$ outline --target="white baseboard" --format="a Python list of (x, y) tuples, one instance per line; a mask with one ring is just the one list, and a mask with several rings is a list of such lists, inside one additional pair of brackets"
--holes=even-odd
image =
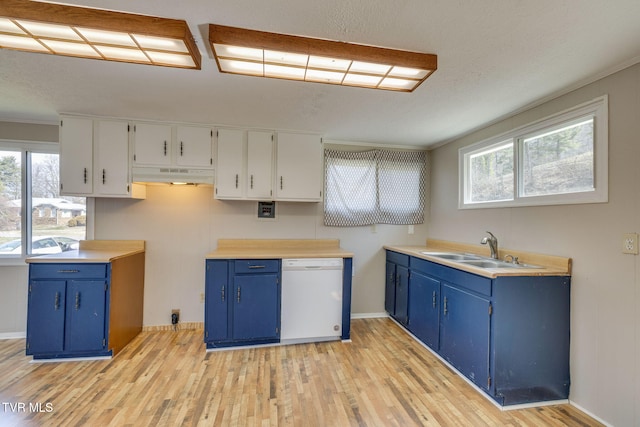
[(588, 415), (600, 423), (608, 427), (613, 427), (613, 424), (607, 422), (595, 415), (593, 413), (572, 401), (570, 399), (569, 404), (572, 406), (578, 409), (582, 412)]
[(26, 332), (9, 332), (7, 333), (0, 333), (0, 340), (17, 339), (21, 339), (26, 338)]

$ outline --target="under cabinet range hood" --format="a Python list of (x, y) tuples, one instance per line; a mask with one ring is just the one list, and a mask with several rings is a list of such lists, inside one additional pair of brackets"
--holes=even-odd
[(178, 183), (201, 184), (208, 184), (212, 185), (214, 182), (214, 169), (185, 168), (175, 167), (132, 167), (132, 182), (155, 183)]

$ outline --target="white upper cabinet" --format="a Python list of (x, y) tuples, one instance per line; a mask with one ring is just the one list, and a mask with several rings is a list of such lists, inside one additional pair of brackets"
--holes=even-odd
[(128, 123), (124, 121), (105, 121), (101, 120), (95, 122), (94, 159), (95, 168), (94, 173), (94, 193), (107, 196), (127, 196), (130, 190), (129, 171), (129, 147), (128, 140), (129, 136)]
[(133, 166), (169, 167), (174, 166), (203, 169), (213, 169), (212, 148), (212, 128), (206, 127), (160, 124), (139, 122), (134, 125), (134, 149)]
[(248, 131), (232, 129), (217, 129), (217, 157), (216, 179), (214, 197), (220, 199), (267, 200), (273, 200), (273, 133), (262, 131)]
[(144, 198), (146, 194), (145, 187), (138, 184), (131, 184), (129, 141), (129, 123), (124, 120), (97, 119), (71, 116), (63, 116), (61, 120), (60, 133), (60, 163), (61, 195), (71, 195), (96, 197)]
[(252, 199), (270, 200), (273, 196), (272, 188), (273, 184), (273, 132), (249, 131), (247, 139), (247, 173), (246, 178), (247, 198)]
[(217, 161), (215, 185), (214, 197), (220, 199), (240, 199), (244, 197), (245, 170), (244, 166), (245, 162), (245, 131), (234, 129), (217, 129), (216, 157)]
[(182, 166), (204, 168), (211, 168), (213, 164), (212, 153), (212, 129), (208, 127), (184, 126), (178, 126), (176, 129), (176, 139), (175, 148), (176, 164)]
[(136, 123), (134, 126), (134, 165), (155, 166), (171, 166), (171, 161), (172, 127), (168, 125), (145, 123)]
[(69, 117), (61, 117), (59, 132), (60, 148), (60, 194), (65, 195), (92, 195), (93, 189), (93, 120), (89, 118)]
[(275, 200), (292, 201), (321, 201), (323, 188), (323, 146), (320, 135), (284, 133), (277, 133)]

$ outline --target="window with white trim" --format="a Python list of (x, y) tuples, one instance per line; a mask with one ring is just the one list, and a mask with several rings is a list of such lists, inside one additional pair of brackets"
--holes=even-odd
[(608, 198), (608, 104), (607, 95), (493, 138), (459, 149), (459, 208), (471, 208), (588, 203), (606, 202)]
[(86, 197), (60, 197), (59, 192), (59, 165), (58, 144), (38, 143), (4, 142), (0, 141), (0, 259), (21, 258), (32, 255), (58, 253), (78, 248), (78, 241), (86, 238)]

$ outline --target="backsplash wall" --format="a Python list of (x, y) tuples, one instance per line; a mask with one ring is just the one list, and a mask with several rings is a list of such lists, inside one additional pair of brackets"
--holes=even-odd
[(416, 225), (413, 234), (408, 234), (408, 227), (385, 225), (341, 228), (323, 226), (322, 203), (276, 203), (276, 220), (257, 219), (257, 202), (245, 201), (222, 201), (213, 199), (211, 186), (176, 186), (163, 184), (148, 186), (146, 200), (108, 199), (96, 199), (95, 239), (139, 239), (147, 241), (145, 286), (144, 326), (169, 325), (171, 309), (180, 308), (182, 322), (202, 322), (204, 318), (204, 305), (201, 301), (201, 295), (204, 291), (205, 255), (216, 248), (218, 238), (249, 239), (310, 239), (339, 238), (343, 248), (354, 253), (354, 269), (352, 313), (356, 315), (376, 315), (384, 312), (384, 254), (382, 248), (383, 244), (424, 244), (426, 237), (426, 224)]

